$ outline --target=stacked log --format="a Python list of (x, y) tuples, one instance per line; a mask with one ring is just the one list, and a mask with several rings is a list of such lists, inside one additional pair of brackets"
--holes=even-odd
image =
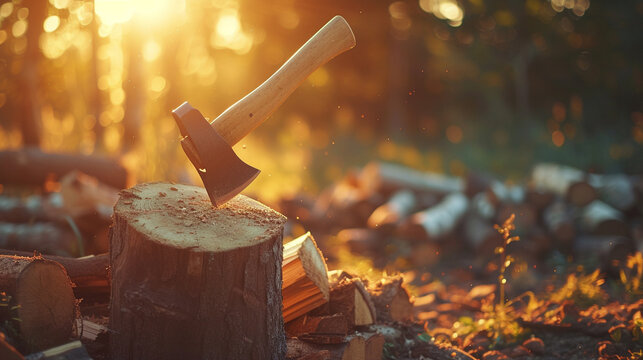
[(37, 251), (41, 253), (65, 256), (81, 256), (87, 253), (101, 253), (107, 251), (107, 232), (111, 222), (112, 210), (118, 196), (118, 190), (101, 182), (96, 178), (77, 171), (72, 171), (60, 177), (57, 184), (58, 192), (42, 195), (32, 195), (24, 198), (16, 195), (0, 194), (0, 248), (21, 251)]
[(10, 296), (9, 305), (14, 307), (16, 312), (15, 317), (19, 319), (18, 328), (25, 349), (30, 352), (42, 350), (66, 342), (71, 335), (75, 321), (77, 304), (72, 289), (72, 284), (64, 268), (56, 262), (38, 257), (25, 257), (5, 255), (0, 255), (0, 288), (4, 292), (3, 296)]
[[(405, 258), (411, 265), (422, 266), (431, 264), (427, 254), (461, 251), (464, 246), (475, 252), (478, 258), (489, 260), (499, 243), (499, 238), (493, 226), (502, 222), (512, 214), (516, 215), (516, 233), (523, 241), (510, 245), (529, 257), (543, 258), (555, 250), (567, 255), (585, 256), (576, 243), (583, 237), (619, 237), (634, 240), (642, 237), (636, 227), (630, 228), (627, 224), (643, 223), (643, 181), (638, 177), (616, 174), (591, 174), (568, 166), (546, 163), (535, 165), (526, 183), (506, 183), (489, 176), (472, 173), (463, 178), (420, 171), (396, 164), (374, 162), (368, 164), (356, 175), (352, 174), (327, 191), (351, 204), (371, 204), (367, 206), (322, 207), (323, 199), (312, 206), (300, 201), (293, 214), (311, 214), (302, 223), (305, 227), (317, 229), (322, 239), (332, 239), (355, 254), (369, 256), (376, 265), (389, 263), (392, 258)], [(332, 258), (336, 248), (321, 241), (320, 246)], [(324, 218), (340, 218), (351, 219), (329, 223), (320, 221), (322, 212)], [(305, 206), (324, 211), (305, 210)], [(643, 249), (643, 243), (634, 245)]]

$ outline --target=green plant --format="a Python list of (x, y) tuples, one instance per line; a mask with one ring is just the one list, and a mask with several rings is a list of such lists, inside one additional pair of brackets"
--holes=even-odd
[(500, 255), (498, 282), (499, 296), (496, 302), (483, 302), (481, 309), (483, 315), (480, 319), (476, 320), (470, 317), (461, 317), (453, 325), (454, 338), (457, 337), (463, 338), (472, 333), (485, 332), (490, 336), (493, 342), (491, 347), (496, 347), (519, 339), (526, 333), (517, 320), (518, 316), (514, 308), (514, 304), (519, 300), (527, 296), (529, 300), (527, 306), (524, 310), (529, 313), (540, 304), (533, 293), (528, 292), (514, 299), (510, 300), (505, 299), (505, 288), (507, 281), (506, 273), (508, 268), (514, 261), (513, 257), (507, 253), (507, 246), (511, 243), (520, 240), (518, 236), (512, 236), (511, 232), (515, 229), (514, 221), (516, 216), (513, 214), (501, 225), (495, 225), (495, 229), (502, 235), (503, 241), (501, 245), (495, 249), (495, 253)]
[(0, 328), (9, 336), (15, 338), (19, 338), (18, 326), (19, 321), (20, 323), (17, 312), (20, 307), (17, 305), (12, 305), (12, 297), (4, 292), (0, 292)]
[(607, 295), (601, 287), (606, 281), (600, 276), (600, 270), (598, 269), (587, 275), (578, 274), (580, 275), (572, 274), (569, 275), (565, 284), (557, 291), (552, 294), (550, 298), (553, 302), (561, 302), (565, 300), (571, 300), (580, 308), (586, 308), (592, 305), (597, 304), (601, 305), (605, 303), (607, 299)]
[(511, 214), (502, 225), (495, 224), (494, 227), (502, 236), (503, 240), (502, 245), (495, 249), (495, 253), (500, 255), (500, 263), (498, 281), (499, 295), (498, 300), (493, 310), (493, 318), (495, 318), (495, 326), (494, 333), (496, 342), (504, 342), (503, 337), (507, 334), (507, 330), (514, 327), (515, 319), (511, 316), (512, 310), (507, 305), (507, 301), (505, 298), (505, 286), (507, 282), (506, 271), (513, 261), (513, 257), (507, 253), (507, 247), (510, 243), (521, 240), (518, 236), (512, 236), (511, 233), (515, 228), (514, 219), (515, 221), (515, 214)]
[(643, 289), (640, 288), (641, 284), (641, 280), (643, 277), (643, 255), (641, 252), (637, 252), (633, 255), (628, 256), (625, 268), (620, 270), (620, 279), (626, 291), (626, 296), (630, 299), (639, 299), (643, 294)]
[(632, 339), (640, 343), (643, 342), (643, 319), (640, 311), (638, 311), (633, 315), (632, 322)]

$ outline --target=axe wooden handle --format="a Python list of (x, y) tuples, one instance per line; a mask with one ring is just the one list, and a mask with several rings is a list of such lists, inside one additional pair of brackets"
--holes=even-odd
[(305, 79), (318, 68), (336, 56), (354, 47), (356, 43), (354, 35), (349, 25), (343, 17), (335, 16), (313, 36), (269, 78), (253, 91), (227, 109), (211, 123), (217, 133), (227, 141), (230, 146), (234, 145), (268, 118)]

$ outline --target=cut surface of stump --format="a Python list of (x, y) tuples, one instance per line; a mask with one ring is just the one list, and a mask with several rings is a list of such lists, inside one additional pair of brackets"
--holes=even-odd
[(306, 313), (327, 302), (329, 298), (329, 285), (326, 264), (322, 254), (310, 233), (307, 233), (291, 241), (283, 246), (283, 262), (282, 266), (283, 276), (283, 316), (286, 323)]
[(122, 192), (114, 212), (114, 224), (110, 234), (112, 281), (112, 295), (110, 320), (112, 356), (119, 359), (267, 359), (281, 359), (285, 353), (285, 338), (281, 308), (282, 303), (281, 288), (282, 235), (285, 218), (280, 214), (252, 199), (239, 195), (215, 209), (203, 188), (176, 184), (152, 183), (138, 185)]
[(60, 264), (38, 257), (24, 257), (4, 255), (0, 255), (0, 288), (12, 297), (12, 303), (17, 306), (15, 315), (19, 318), (19, 329), (21, 336), (24, 340), (26, 348), (30, 351), (42, 350), (62, 343), (68, 340), (71, 334), (76, 315), (76, 302), (72, 288), (72, 284), (65, 270)]

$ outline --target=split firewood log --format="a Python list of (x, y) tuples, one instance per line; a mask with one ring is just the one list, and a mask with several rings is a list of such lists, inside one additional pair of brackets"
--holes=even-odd
[(65, 227), (61, 224), (48, 222), (26, 223), (6, 223), (0, 222), (0, 248), (27, 251), (32, 251), (36, 250), (39, 252), (63, 256), (70, 256), (77, 253), (78, 249), (78, 238), (72, 231), (69, 226)]
[(469, 202), (466, 196), (461, 193), (452, 193), (445, 197), (438, 205), (412, 215), (400, 228), (400, 234), (413, 238), (430, 239), (428, 240), (437, 241), (441, 238), (449, 233), (454, 229), (468, 209)]
[(580, 170), (567, 166), (548, 163), (536, 164), (532, 171), (531, 183), (537, 189), (546, 191), (550, 191), (560, 196), (566, 197), (568, 201), (576, 206), (582, 207), (588, 204), (597, 198), (596, 190), (587, 182), (587, 174)]
[(391, 194), (402, 189), (406, 189), (418, 192), (426, 192), (442, 194), (447, 194), (455, 192), (464, 192), (465, 188), (465, 181), (460, 178), (447, 176), (440, 174), (422, 172), (400, 165), (388, 163), (371, 162), (365, 166), (359, 176), (360, 183), (364, 189), (369, 192), (379, 192), (385, 194)]
[(471, 215), (482, 219), (491, 220), (495, 217), (497, 210), (498, 203), (492, 195), (491, 196), (487, 191), (481, 192), (475, 195), (471, 199), (470, 204)]
[(381, 335), (374, 333), (357, 333), (343, 338), (339, 344), (318, 344), (297, 339), (287, 339), (287, 345), (288, 349), (286, 359), (292, 360), (378, 360), (382, 358), (384, 339)]
[(340, 314), (344, 316), (347, 322), (349, 330), (353, 329), (357, 326), (363, 326), (373, 324), (376, 318), (376, 311), (370, 295), (361, 280), (346, 273), (340, 270), (335, 270), (328, 273), (330, 285), (330, 298), (328, 303), (314, 310), (311, 314), (318, 315)]
[(598, 260), (604, 269), (614, 270), (623, 264), (628, 255), (636, 252), (636, 245), (633, 240), (627, 237), (619, 236), (605, 236), (585, 235), (577, 237), (574, 243), (574, 254), (577, 258), (586, 260), (591, 259)]
[(623, 174), (606, 175), (590, 174), (589, 177), (589, 182), (598, 192), (599, 198), (606, 203), (621, 211), (626, 211), (632, 208), (636, 203), (636, 196), (633, 184), (629, 177)]
[(560, 244), (564, 245), (567, 244), (571, 244), (576, 234), (576, 230), (573, 215), (573, 209), (568, 206), (568, 204), (562, 201), (556, 201), (543, 210), (542, 216), (543, 222), (548, 230)]
[(397, 321), (401, 322), (413, 319), (413, 305), (410, 301), (410, 297), (406, 289), (403, 285), (403, 278), (400, 276), (382, 278), (380, 281), (369, 286), (368, 291), (370, 294), (376, 310), (376, 317), (379, 322), (386, 322)]
[(628, 236), (629, 232), (622, 213), (605, 203), (599, 200), (595, 200), (581, 210), (580, 217), (580, 224), (583, 230), (594, 235), (613, 235)]
[(488, 192), (495, 198), (495, 202), (499, 202), (517, 204), (524, 202), (526, 195), (526, 191), (524, 187), (519, 185), (508, 185), (502, 182), (498, 181), (493, 181), (490, 185)]
[(381, 250), (386, 244), (383, 234), (377, 230), (361, 228), (353, 228), (349, 229), (344, 229), (337, 233), (337, 238), (339, 242), (346, 245), (350, 250), (352, 252), (356, 254), (363, 254), (367, 256), (374, 256), (382, 251)]
[(297, 195), (288, 196), (280, 198), (278, 206), (280, 212), (290, 219), (301, 223), (308, 224), (312, 221), (312, 210), (315, 204), (314, 200), (310, 197), (304, 194), (295, 194)]
[[(77, 258), (49, 255), (41, 255), (44, 259), (54, 261), (64, 267), (69, 277), (74, 284), (74, 291), (77, 295), (80, 293), (84, 294), (91, 293), (109, 293), (109, 254), (105, 253), (103, 254), (86, 256), (81, 258)], [(0, 249), (0, 255), (22, 256), (25, 257), (33, 256), (33, 252), (17, 251), (4, 249)]]
[(285, 324), (286, 333), (290, 337), (296, 337), (305, 334), (322, 334), (345, 335), (349, 333), (349, 326), (347, 317), (343, 314), (337, 313), (339, 314), (314, 316), (310, 314), (305, 314)]
[(282, 289), (283, 299), (283, 317), (285, 322), (289, 322), (323, 304), (327, 303), (329, 299), (329, 285), (327, 273), (327, 267), (323, 256), (310, 233), (307, 233), (283, 245), (283, 261), (282, 265), (283, 281)]
[(488, 261), (493, 254), (496, 247), (501, 245), (502, 241), (502, 238), (491, 222), (474, 215), (465, 217), (464, 223), (464, 231), (465, 239), (471, 248), (475, 250), (477, 258), (484, 261)]
[(540, 212), (556, 200), (556, 195), (552, 192), (547, 190), (535, 188), (534, 186), (529, 186), (526, 190), (525, 197), (525, 201), (530, 204), (535, 208), (537, 212)]
[(368, 218), (375, 208), (382, 204), (383, 200), (382, 196), (378, 192), (367, 191), (359, 186), (359, 183), (349, 177), (336, 184), (322, 193), (312, 210), (312, 215), (317, 221), (327, 226), (343, 228), (352, 227), (360, 227), (365, 225)]
[(17, 305), (15, 316), (19, 319), (18, 328), (26, 347), (30, 352), (45, 349), (62, 343), (68, 340), (71, 335), (77, 311), (77, 303), (72, 290), (72, 284), (63, 267), (58, 263), (38, 257), (25, 257), (0, 255), (0, 289), (11, 297), (10, 304)]
[(25, 148), (17, 150), (10, 150), (0, 151), (0, 184), (41, 185), (50, 180), (58, 180), (71, 171), (78, 170), (93, 177), (110, 186), (120, 189), (126, 187), (128, 174), (124, 167), (114, 160), (94, 155), (84, 155), (43, 152), (36, 148)]
[(367, 220), (368, 227), (373, 228), (390, 228), (395, 226), (405, 219), (413, 210), (417, 202), (415, 196), (412, 191), (404, 189), (397, 192), (384, 204), (374, 210)]
[(60, 192), (63, 202), (63, 208), (66, 213), (73, 217), (78, 217), (88, 213), (97, 215), (105, 219), (110, 219), (112, 215), (114, 206), (118, 198), (118, 189), (109, 186), (101, 183), (94, 177), (90, 176), (78, 171), (73, 171), (62, 177)]
[(501, 224), (514, 213), (515, 215), (515, 222), (516, 228), (520, 231), (527, 231), (536, 225), (538, 219), (538, 215), (533, 207), (528, 203), (502, 203), (499, 207), (494, 222), (496, 224)]
[(110, 341), (112, 358), (121, 359), (282, 359), (285, 354), (285, 335), (282, 314), (282, 283), (283, 227), (286, 220), (282, 215), (260, 203), (242, 195), (238, 195), (223, 205), (214, 208), (204, 188), (177, 184), (147, 183), (122, 191), (114, 210), (114, 224), (111, 230), (110, 243), (111, 290)]

